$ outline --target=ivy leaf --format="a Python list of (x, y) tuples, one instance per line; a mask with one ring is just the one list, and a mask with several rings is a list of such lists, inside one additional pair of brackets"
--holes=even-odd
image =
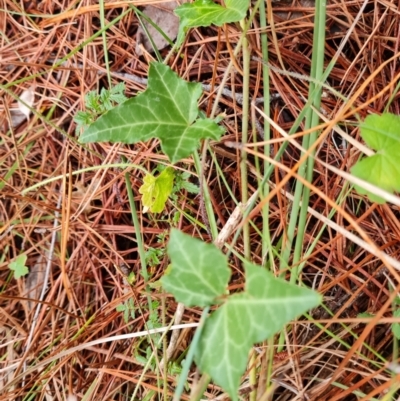
[(172, 293), (178, 302), (182, 302), (187, 306), (199, 306), (203, 307), (217, 303), (217, 298), (224, 294), (230, 277), (230, 271), (225, 255), (216, 247), (212, 244), (207, 244), (202, 241), (183, 233), (176, 229), (172, 229), (170, 239), (167, 248), (167, 252), (170, 257), (172, 266), (170, 272), (162, 277), (161, 281), (163, 286), (166, 291)]
[(210, 375), (212, 379), (226, 391), (233, 400), (237, 400), (240, 379), (246, 368), (249, 351), (254, 344), (263, 341), (272, 336), (285, 326), (292, 319), (320, 303), (321, 299), (319, 294), (311, 290), (293, 285), (275, 277), (263, 268), (250, 264), (246, 264), (246, 287), (245, 292), (230, 296), (226, 302), (206, 320), (196, 353), (195, 360), (200, 370)]
[(104, 141), (130, 143), (135, 143), (153, 138), (159, 138), (161, 142), (161, 148), (173, 163), (188, 156), (198, 147), (200, 139), (210, 138), (217, 141), (225, 130), (209, 119), (196, 121), (200, 112), (197, 103), (202, 91), (201, 85), (197, 83), (189, 83), (183, 80), (168, 67), (161, 63), (152, 63), (149, 70), (148, 88), (144, 92), (109, 111), (102, 116), (83, 132), (80, 138), (81, 143)]
[[(388, 113), (380, 115), (369, 115), (361, 125), (360, 128), (361, 135), (368, 146), (377, 151), (375, 155), (363, 159), (357, 162), (351, 169), (352, 174), (391, 193), (395, 192), (400, 192), (400, 166), (399, 162), (400, 148), (400, 116), (395, 115)], [(384, 199), (365, 189), (359, 186), (355, 185), (356, 190), (361, 194), (366, 194), (372, 202), (385, 203)]]
[(172, 167), (168, 167), (160, 173), (158, 177), (154, 177), (152, 174), (148, 174), (143, 178), (144, 183), (139, 189), (139, 193), (143, 194), (142, 201), (144, 208), (143, 212), (147, 212), (148, 209), (153, 213), (159, 213), (163, 211), (167, 200), (172, 191), (173, 187), (174, 177), (174, 170)]
[(28, 257), (24, 254), (20, 254), (22, 255), (17, 256), (15, 260), (13, 262), (9, 263), (9, 269), (13, 271), (14, 271), (14, 279), (18, 279), (28, 274), (29, 273), (29, 269), (25, 265), (27, 258)]
[(226, 23), (237, 22), (244, 18), (249, 7), (249, 0), (225, 0), (226, 7), (217, 4), (210, 0), (198, 0), (193, 3), (183, 4), (174, 11), (180, 18), (180, 25), (177, 43), (179, 47), (182, 44), (185, 32), (190, 28), (203, 26), (206, 27), (213, 24), (219, 26), (220, 26)]

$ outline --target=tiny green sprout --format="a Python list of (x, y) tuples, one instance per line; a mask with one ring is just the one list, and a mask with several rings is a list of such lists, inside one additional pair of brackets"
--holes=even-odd
[(129, 285), (133, 285), (134, 284), (136, 280), (136, 276), (134, 272), (130, 272), (127, 278), (126, 279)]
[[(396, 339), (400, 340), (400, 324), (398, 323), (393, 323), (392, 326), (392, 330), (393, 334), (396, 338)], [(396, 318), (400, 318), (400, 309), (396, 309), (393, 313), (393, 317)]]
[(160, 258), (161, 259), (164, 257), (165, 251), (164, 249), (149, 247), (147, 251), (145, 253), (145, 259), (146, 265), (151, 266), (155, 266), (160, 264), (161, 262)]
[(29, 273), (29, 269), (25, 265), (27, 258), (26, 254), (22, 254), (16, 257), (14, 261), (9, 263), (9, 269), (13, 271), (14, 271), (14, 279), (18, 279), (28, 274)]
[(99, 94), (95, 91), (88, 92), (85, 96), (85, 111), (78, 111), (73, 120), (76, 124), (76, 134), (78, 135), (96, 121), (97, 118), (113, 108), (117, 105), (124, 103), (128, 98), (124, 95), (125, 89), (125, 83), (120, 83), (108, 90), (103, 88)]
[(121, 312), (123, 312), (123, 318), (125, 323), (127, 324), (130, 320), (134, 320), (135, 318), (135, 307), (133, 298), (129, 298), (128, 300), (123, 303), (116, 306), (116, 311)]

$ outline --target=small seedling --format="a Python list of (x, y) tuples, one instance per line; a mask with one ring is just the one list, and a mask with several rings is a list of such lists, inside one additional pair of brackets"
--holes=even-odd
[(14, 273), (14, 279), (18, 279), (28, 274), (29, 272), (29, 268), (25, 265), (27, 258), (28, 257), (24, 254), (20, 254), (14, 261), (9, 263), (9, 269), (13, 271)]
[(182, 190), (186, 190), (188, 193), (193, 194), (199, 194), (200, 188), (199, 190), (199, 186), (190, 182), (189, 179), (191, 175), (189, 172), (183, 171), (176, 171), (174, 184), (172, 192), (170, 196), (171, 199), (176, 202), (178, 199), (178, 195)]
[(74, 118), (74, 122), (77, 124), (76, 129), (77, 136), (78, 135), (96, 121), (97, 118), (103, 115), (108, 111), (112, 109), (117, 105), (124, 103), (128, 98), (124, 95), (125, 89), (124, 83), (120, 83), (108, 90), (103, 88), (99, 94), (95, 91), (91, 91), (85, 95), (85, 111), (79, 111)]
[(134, 299), (132, 298), (128, 298), (123, 304), (117, 305), (116, 310), (116, 311), (121, 312), (123, 312), (123, 318), (125, 323), (128, 324), (129, 321), (135, 319), (136, 314), (135, 312), (136, 308), (134, 304)]
[(157, 248), (149, 247), (146, 252), (145, 255), (145, 259), (146, 265), (151, 266), (155, 266), (160, 264), (161, 262), (160, 258), (161, 259), (163, 258), (165, 254), (165, 250), (160, 248)]

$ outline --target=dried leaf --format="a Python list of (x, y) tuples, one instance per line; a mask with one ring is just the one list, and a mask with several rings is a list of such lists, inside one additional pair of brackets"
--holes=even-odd
[[(179, 4), (175, 1), (172, 2), (167, 2), (153, 6), (151, 5), (144, 7), (143, 12), (150, 20), (162, 30), (171, 41), (175, 40), (178, 33), (179, 25), (179, 18), (172, 12)], [(153, 45), (142, 26), (140, 24), (136, 38), (136, 52), (139, 57), (143, 54), (142, 46), (149, 52), (154, 52)], [(142, 20), (154, 44), (158, 50), (165, 48), (169, 43), (154, 26), (142, 18)]]
[(31, 87), (23, 92), (20, 97), (21, 101), (18, 101), (18, 105), (19, 111), (29, 119), (29, 116), (31, 112), (30, 108), (26, 106), (28, 106), (32, 107), (34, 103), (34, 99), (35, 95), (33, 86), (31, 86)]
[(97, 200), (101, 199), (101, 194), (97, 192), (101, 183), (101, 179), (93, 179), (90, 184), (86, 185), (79, 182), (76, 183), (73, 191), (72, 192), (71, 204), (71, 208), (74, 213), (78, 211), (83, 205), (83, 213), (87, 214), (91, 212), (91, 203), (93, 200)]
[[(46, 259), (41, 253), (37, 259), (36, 263), (30, 267), (30, 271), (27, 277), (25, 284), (25, 293), (26, 297), (35, 300), (39, 300), (43, 285), (45, 276), (46, 264)], [(30, 312), (37, 304), (32, 301), (28, 301), (27, 305)]]
[(18, 101), (18, 108), (11, 109), (10, 111), (11, 123), (11, 127), (14, 128), (18, 127), (21, 124), (27, 119), (28, 119), (31, 112), (29, 108), (25, 105), (32, 107), (34, 103), (34, 98), (35, 96), (34, 87), (32, 86), (26, 90), (20, 95), (20, 99), (25, 103)]

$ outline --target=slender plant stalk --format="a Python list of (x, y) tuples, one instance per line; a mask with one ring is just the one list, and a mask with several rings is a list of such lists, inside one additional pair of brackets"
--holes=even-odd
[[(248, 124), (250, 116), (249, 115), (249, 100), (250, 70), (250, 53), (249, 44), (246, 37), (246, 33), (244, 30), (243, 45), (242, 51), (243, 53), (243, 93), (242, 116), (242, 143), (245, 147), (248, 142)], [(248, 182), (247, 159), (247, 152), (242, 148), (240, 166), (241, 180), (241, 198), (242, 204), (246, 203), (248, 199)], [(243, 242), (245, 259), (250, 260), (251, 255), (249, 223), (245, 222), (243, 225)], [(241, 21), (241, 23), (243, 30), (246, 25), (245, 20)]]
[[(201, 187), (205, 204), (207, 216), (209, 221), (211, 232), (213, 239), (217, 238), (218, 231), (212, 206), (209, 194), (208, 184), (203, 176), (203, 169), (198, 154), (194, 152), (193, 156), (197, 173), (201, 182)], [(236, 47), (233, 52), (234, 56), (238, 55), (246, 38), (246, 34), (251, 22), (255, 16), (259, 6), (262, 0), (257, 0), (250, 17), (248, 21), (243, 24), (243, 32)], [(220, 84), (210, 116), (211, 119), (215, 117), (217, 110), (219, 101), (230, 71), (233, 66), (233, 61), (230, 60)], [(208, 141), (206, 140), (204, 144), (203, 161), (204, 160), (208, 146)], [(175, 46), (173, 47), (167, 58), (171, 56)], [(247, 100), (248, 102), (248, 95)]]
[(218, 230), (213, 208), (206, 179), (202, 176), (203, 172), (202, 164), (198, 153), (194, 151), (193, 156), (196, 170), (199, 175), (199, 180), (202, 180), (202, 193), (205, 206), (209, 225), (210, 225), (211, 234), (214, 240), (218, 235)]
[[(165, 361), (164, 366), (161, 373), (163, 377), (163, 397), (164, 401), (168, 401), (168, 380), (167, 376), (168, 368), (168, 357), (167, 352), (168, 346), (167, 337), (163, 336), (162, 342), (163, 346), (163, 360)], [(166, 302), (166, 298), (164, 295), (161, 300), (162, 310), (162, 326), (165, 327), (167, 326), (166, 315), (166, 309), (167, 311)]]
[[(309, 202), (310, 192), (309, 187), (304, 185), (300, 180), (297, 180), (287, 236), (287, 240), (284, 245), (281, 261), (281, 270), (284, 271), (289, 267), (289, 260), (292, 249), (292, 242), (296, 234), (296, 240), (292, 263), (292, 267), (290, 277), (290, 282), (293, 283), (297, 282), (299, 273), (297, 262), (300, 260), (302, 251), (308, 213), (307, 207)], [(311, 70), (311, 81), (309, 85), (309, 98), (313, 98), (312, 103), (316, 110), (319, 110), (321, 102), (322, 86), (314, 83), (316, 81), (320, 82), (323, 76), (325, 37), (326, 3), (324, 0), (316, 0), (316, 15), (313, 38), (314, 36)], [(298, 174), (305, 178), (312, 183), (314, 162), (315, 150), (309, 158), (299, 166)], [(308, 107), (305, 116), (305, 130), (319, 124), (319, 115), (310, 107)], [(317, 139), (317, 132), (313, 132), (312, 134), (304, 136), (302, 143), (303, 148), (307, 151), (314, 143)], [(282, 333), (279, 342), (281, 346), (285, 340)], [(298, 222), (299, 213), (300, 217)]]
[(252, 348), (250, 352), (249, 367), (250, 367), (249, 376), (249, 385), (255, 389), (250, 392), (249, 399), (251, 401), (256, 401), (257, 397), (257, 371), (256, 367), (257, 357), (256, 351)]
[(110, 68), (109, 67), (109, 63), (108, 50), (106, 33), (105, 22), (105, 15), (104, 0), (99, 0), (100, 22), (101, 26), (103, 46), (104, 55), (104, 59), (106, 67), (108, 84), (111, 89), (112, 84)]
[(196, 387), (191, 395), (190, 401), (199, 401), (204, 398), (203, 397), (204, 392), (206, 389), (211, 380), (210, 376), (204, 373), (198, 382)]
[(150, 294), (151, 290), (148, 284), (149, 278), (145, 258), (145, 252), (143, 243), (142, 239), (140, 221), (139, 223), (135, 202), (129, 174), (126, 172), (125, 177), (126, 187), (130, 205), (131, 213), (132, 218), (134, 226), (135, 234), (141, 266), (141, 274), (143, 278), (145, 285), (148, 306), (150, 313), (153, 311), (151, 298)]
[[(317, 0), (316, 3), (313, 51), (311, 71), (311, 77), (320, 82), (323, 74), (324, 59), (326, 16), (326, 0)], [(304, 185), (302, 196), (302, 205), (305, 206), (301, 208), (295, 247), (293, 258), (293, 266), (291, 270), (291, 274), (290, 281), (293, 283), (297, 281), (299, 273), (297, 263), (301, 258), (303, 247), (304, 234), (306, 229), (306, 224), (308, 213), (307, 208), (310, 196), (310, 188)], [(306, 114), (305, 125), (306, 130), (319, 124), (319, 117), (317, 112), (310, 108)], [(322, 91), (322, 87), (310, 82), (309, 97), (316, 89), (317, 93), (314, 99), (314, 106), (316, 110), (320, 110)], [(314, 159), (315, 149), (311, 156), (307, 159), (306, 172), (306, 180), (311, 183), (313, 179)], [(318, 134), (315, 130), (310, 135), (306, 135), (304, 139), (308, 138), (307, 145), (311, 145), (317, 140)]]
[(206, 307), (203, 311), (201, 316), (199, 325), (196, 330), (187, 355), (186, 356), (176, 389), (174, 394), (173, 401), (181, 401), (181, 396), (183, 392), (185, 383), (188, 376), (191, 365), (193, 361), (195, 352), (198, 345), (203, 328), (209, 312), (210, 307)]
[[(267, 253), (269, 257), (269, 265), (272, 270), (274, 260), (269, 225), (269, 203), (266, 203), (262, 210), (262, 217), (263, 221), (262, 232), (262, 254), (264, 265), (267, 263)], [(263, 60), (268, 61), (268, 38), (266, 32), (267, 22), (265, 2), (263, 0), (260, 4), (260, 9), (261, 47)], [(262, 68), (263, 84), (264, 110), (265, 115), (270, 116), (270, 92), (269, 71), (267, 65), (263, 64)], [(265, 391), (267, 391), (271, 384), (272, 372), (272, 362), (275, 349), (273, 346), (273, 337), (267, 341), (269, 346), (268, 351), (269, 356), (265, 387)], [(269, 120), (265, 118), (263, 122), (264, 137), (264, 141), (269, 141), (271, 137), (270, 125)], [(268, 182), (261, 187), (261, 197), (263, 198), (268, 197), (270, 191)], [(271, 156), (270, 145), (268, 144), (264, 146), (264, 154), (267, 156)], [(266, 175), (270, 167), (270, 163), (266, 160), (264, 160), (264, 175)]]
[[(262, 211), (263, 224), (262, 247), (262, 258), (266, 261), (267, 252), (269, 255), (270, 265), (272, 268), (273, 259), (272, 248), (269, 225), (269, 204), (266, 203)], [(265, 3), (263, 0), (260, 4), (260, 18), (261, 38), (262, 56), (264, 60), (268, 61), (268, 38), (266, 33), (267, 23)], [(270, 95), (269, 72), (268, 68), (264, 63), (262, 69), (263, 82), (264, 112), (268, 116), (270, 116)], [(263, 123), (264, 135), (264, 140), (269, 141), (271, 137), (270, 126), (268, 119), (265, 118)], [(269, 185), (265, 184), (262, 188), (262, 197), (267, 197), (269, 194)], [(264, 175), (267, 174), (270, 167), (270, 163), (264, 160)], [(264, 148), (264, 154), (270, 157), (270, 146), (267, 144)]]

